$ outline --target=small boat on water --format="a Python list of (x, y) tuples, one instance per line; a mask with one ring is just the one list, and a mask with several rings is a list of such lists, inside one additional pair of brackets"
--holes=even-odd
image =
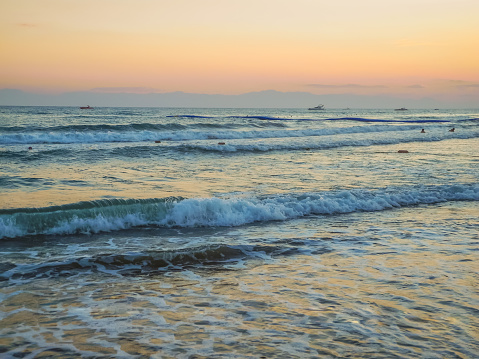
[(88, 105), (89, 106), (83, 106), (79, 108), (81, 109), (93, 109), (93, 107), (91, 107)]
[(394, 110), (396, 111), (406, 111), (407, 109), (403, 107), (402, 108), (398, 108)]
[(324, 110), (324, 105), (320, 104), (320, 105), (310, 108), (307, 109), (309, 110)]

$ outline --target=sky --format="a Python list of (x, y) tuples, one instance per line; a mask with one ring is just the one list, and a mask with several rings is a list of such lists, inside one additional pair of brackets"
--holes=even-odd
[(178, 91), (209, 94), (235, 94), (267, 90), (309, 92), (315, 94), (360, 94), (369, 95), (388, 94), (413, 98), (430, 97), (447, 100), (479, 100), (479, 0), (125, 0), (0, 0), (0, 89), (16, 89), (38, 93), (58, 93), (74, 91), (150, 93), (162, 93)]

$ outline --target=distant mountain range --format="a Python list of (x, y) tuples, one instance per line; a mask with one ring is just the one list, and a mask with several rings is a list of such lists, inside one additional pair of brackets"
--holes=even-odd
[(202, 94), (178, 92), (141, 94), (127, 93), (75, 92), (70, 92), (59, 94), (43, 94), (31, 93), (13, 89), (1, 89), (0, 94), (0, 105), (7, 106), (82, 106), (89, 105), (93, 107), (178, 107), (209, 108), (309, 108), (323, 103), (326, 108), (395, 108), (399, 107), (416, 108), (455, 108), (468, 107), (472, 108), (478, 104), (466, 103), (458, 104), (441, 102), (430, 98), (414, 99), (389, 96), (374, 96), (346, 94), (317, 95), (306, 92), (282, 92), (271, 90), (234, 95)]

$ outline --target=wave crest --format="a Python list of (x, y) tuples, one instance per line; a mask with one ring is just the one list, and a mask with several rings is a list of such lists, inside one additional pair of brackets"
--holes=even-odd
[(243, 198), (196, 198), (186, 199), (175, 197), (160, 199), (140, 199), (123, 200), (119, 199), (77, 203), (61, 206), (32, 209), (12, 209), (0, 211), (0, 238), (13, 238), (34, 235), (61, 235), (79, 233), (97, 233), (152, 225), (162, 227), (196, 227), (237, 226), (257, 222), (280, 221), (312, 215), (331, 215), (365, 211), (379, 211), (395, 208), (449, 201), (479, 200), (479, 184), (467, 185), (415, 187), (375, 190), (349, 190), (318, 193), (310, 193), (299, 195), (293, 194), (261, 198), (257, 197)]

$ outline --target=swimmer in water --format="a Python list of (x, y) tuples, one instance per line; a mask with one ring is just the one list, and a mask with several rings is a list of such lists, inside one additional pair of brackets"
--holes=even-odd
[(449, 132), (454, 132), (455, 130), (454, 126), (453, 128), (450, 129)]
[(423, 129), (422, 128), (421, 133), (425, 133), (425, 130)]

